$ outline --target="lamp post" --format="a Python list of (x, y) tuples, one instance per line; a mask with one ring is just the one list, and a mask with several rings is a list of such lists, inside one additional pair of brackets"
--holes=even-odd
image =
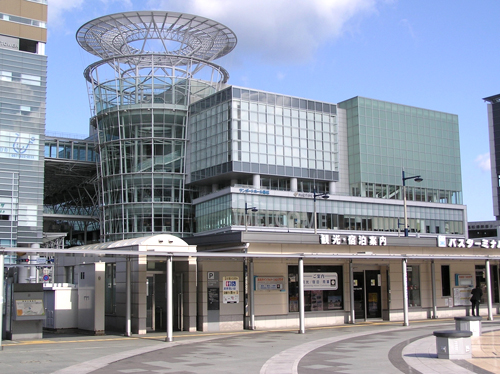
[(405, 177), (405, 172), (403, 168), (402, 173), (403, 196), (404, 206), (404, 236), (408, 238), (408, 232), (407, 211), (406, 190), (406, 185), (405, 181), (407, 180), (411, 180), (412, 179), (419, 183), (423, 181), (423, 179), (420, 175), (408, 177)]
[(248, 210), (251, 210), (253, 212), (257, 212), (258, 210), (255, 206), (253, 207), (248, 207), (247, 203), (245, 201), (245, 232), (247, 232), (248, 227), (247, 220)]
[(317, 234), (317, 221), (316, 202), (316, 197), (320, 196), (321, 197), (324, 199), (328, 199), (329, 197), (329, 195), (325, 193), (321, 194), (317, 194), (316, 191), (315, 187), (313, 191), (314, 201), (314, 234)]

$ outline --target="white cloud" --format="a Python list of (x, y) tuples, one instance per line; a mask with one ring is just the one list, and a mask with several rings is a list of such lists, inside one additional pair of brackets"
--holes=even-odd
[[(56, 28), (63, 26), (65, 23), (67, 13), (77, 11), (75, 12), (84, 11), (92, 15), (96, 9), (103, 13), (99, 15), (106, 15), (108, 11), (114, 4), (118, 4), (120, 6), (120, 10), (128, 9), (129, 11), (133, 6), (133, 0), (50, 0), (48, 6), (48, 19), (49, 27)], [(90, 20), (95, 17), (90, 16), (88, 20)], [(139, 5), (142, 2), (138, 1)], [(110, 12), (114, 14), (114, 11)]]
[(56, 27), (61, 26), (64, 22), (64, 13), (69, 11), (80, 10), (82, 9), (82, 4), (85, 3), (85, 0), (50, 0), (48, 7), (48, 21), (49, 27)]
[(238, 38), (238, 44), (231, 58), (242, 61), (254, 59), (280, 64), (294, 64), (312, 60), (315, 52), (321, 44), (335, 40), (348, 30), (359, 17), (375, 14), (379, 3), (386, 4), (393, 0), (221, 0), (49, 0), (49, 27), (53, 29), (71, 22), (70, 15), (74, 17), (78, 13), (78, 22), (86, 16), (88, 20), (111, 13), (132, 10), (143, 10), (154, 9), (189, 13), (213, 19), (222, 23), (234, 31)]
[(489, 171), (491, 170), (490, 155), (489, 153), (485, 153), (485, 154), (478, 155), (475, 160), (474, 160), (477, 166), (483, 171)]
[(247, 56), (274, 63), (298, 63), (311, 60), (319, 45), (337, 38), (345, 32), (349, 22), (360, 16), (376, 13), (376, 4), (387, 0), (240, 0), (152, 0), (148, 3), (157, 9), (186, 12), (213, 19), (224, 24), (235, 32), (238, 38), (238, 45), (234, 53)]

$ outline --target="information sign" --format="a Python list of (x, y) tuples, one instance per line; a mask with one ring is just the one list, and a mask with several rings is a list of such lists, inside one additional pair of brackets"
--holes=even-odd
[(223, 279), (223, 303), (227, 304), (228, 303), (239, 303), (239, 277), (235, 276), (224, 276)]

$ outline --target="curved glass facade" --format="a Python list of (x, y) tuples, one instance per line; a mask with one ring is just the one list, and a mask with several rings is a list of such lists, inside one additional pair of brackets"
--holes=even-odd
[[(227, 80), (228, 74), (223, 68), (209, 61), (224, 55), (234, 48), (236, 39), (232, 31), (210, 20), (210, 28), (206, 25), (209, 19), (172, 12), (159, 12), (131, 12), (114, 15), (112, 24), (106, 16), (89, 22), (78, 30), (77, 39), (82, 48), (104, 59), (87, 67), (84, 74), (89, 84), (93, 116), (91, 123), (97, 131), (99, 146), (99, 161), (98, 172), (101, 206), (101, 229), (104, 242), (162, 233), (167, 233), (180, 236), (188, 236), (193, 233), (190, 192), (185, 187), (185, 163), (187, 136), (188, 108), (190, 104), (219, 91)], [(184, 42), (176, 52), (166, 48), (180, 36)], [(152, 45), (161, 51), (145, 50)]]
[(184, 169), (186, 112), (166, 109), (137, 109), (112, 112), (98, 120), (101, 164), (100, 173), (102, 186), (103, 228), (110, 240), (117, 238), (126, 238), (136, 234), (171, 233), (188, 233), (193, 230), (186, 219), (191, 209), (184, 206)]

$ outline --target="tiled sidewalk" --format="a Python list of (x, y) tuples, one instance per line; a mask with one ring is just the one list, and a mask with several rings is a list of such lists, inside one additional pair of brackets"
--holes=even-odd
[(483, 332), (480, 337), (472, 337), (471, 341), (472, 345), (472, 360), (467, 360), (476, 366), (493, 373), (500, 373), (500, 330), (496, 330), (498, 331)]
[(472, 353), (472, 359), (466, 360), (455, 360), (437, 359), (436, 340), (435, 336), (428, 336), (417, 340), (409, 344), (403, 349), (402, 356), (409, 366), (417, 370), (422, 373), (432, 373), (457, 374), (474, 372), (483, 374), (488, 373), (500, 373), (500, 330), (486, 331), (483, 330), (482, 335), (478, 337), (471, 337)]

